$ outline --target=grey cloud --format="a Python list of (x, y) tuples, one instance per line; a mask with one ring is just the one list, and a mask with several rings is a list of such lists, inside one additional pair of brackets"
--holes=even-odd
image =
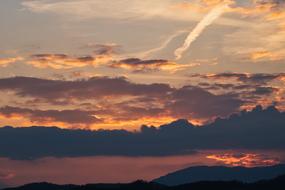
[(32, 121), (41, 122), (46, 122), (50, 121), (61, 122), (72, 124), (91, 124), (101, 122), (101, 120), (97, 118), (96, 119), (95, 113), (94, 111), (72, 110), (33, 110), (34, 109), (20, 108), (7, 106), (5, 107), (0, 108), (0, 114), (4, 115), (8, 117), (9, 117), (15, 114), (20, 115), (29, 119)]
[(141, 96), (145, 95), (152, 96), (160, 96), (172, 91), (172, 89), (169, 85), (165, 84), (138, 84), (132, 83), (124, 78), (95, 77), (85, 80), (70, 81), (54, 80), (24, 77), (17, 77), (13, 78), (0, 79), (0, 90), (11, 90), (16, 91), (17, 95), (25, 97), (29, 96), (39, 98), (50, 100), (49, 99), (73, 98), (82, 99), (89, 98), (93, 99), (100, 98), (107, 96), (121, 96), (125, 95), (134, 96)]
[(144, 60), (137, 58), (127, 58), (129, 59), (118, 60), (120, 61), (115, 61), (109, 65), (110, 67), (115, 68), (121, 68), (133, 70), (135, 72), (142, 72), (155, 71), (163, 69), (167, 69), (167, 67), (172, 67), (173, 69), (174, 70), (179, 67), (179, 65), (173, 62), (167, 61), (169, 60), (160, 59), (156, 59)]
[(235, 73), (217, 73), (219, 74), (207, 75), (192, 75), (192, 77), (199, 77), (207, 79), (235, 79), (241, 82), (247, 83), (260, 84), (267, 84), (267, 83), (285, 76), (285, 74), (284, 73), (274, 74), (269, 74), (263, 73), (253, 74)]
[[(39, 99), (50, 103), (57, 104), (60, 102), (67, 102), (75, 99), (79, 101), (88, 100), (101, 100), (105, 98), (109, 108), (112, 106), (110, 111), (117, 107), (117, 109), (130, 111), (141, 116), (145, 113), (146, 115), (150, 115), (146, 112), (156, 113), (155, 117), (160, 114), (164, 115), (170, 113), (170, 116), (182, 116), (187, 118), (191, 117), (200, 118), (207, 117), (226, 116), (233, 112), (238, 111), (243, 102), (236, 96), (232, 94), (228, 94), (216, 95), (198, 87), (191, 87), (173, 88), (166, 84), (139, 84), (128, 81), (126, 78), (118, 78), (96, 77), (84, 80), (71, 81), (55, 80), (21, 77), (0, 79), (0, 90), (5, 90), (14, 91), (17, 96), (33, 98), (37, 100)], [(130, 100), (117, 104), (112, 103), (112, 100), (117, 99), (118, 100), (122, 97), (132, 97), (132, 100)], [(146, 105), (143, 107), (138, 107), (137, 104), (141, 104)], [(165, 113), (159, 113), (160, 110)]]
[(172, 102), (168, 104), (170, 110), (172, 111), (174, 115), (187, 118), (191, 116), (195, 118), (207, 118), (217, 116), (226, 116), (234, 112), (238, 111), (239, 107), (243, 104), (243, 101), (239, 99), (236, 95), (231, 94), (215, 95), (209, 92), (202, 89), (203, 88), (188, 86), (190, 87), (184, 87), (176, 91), (172, 94), (173, 100)]

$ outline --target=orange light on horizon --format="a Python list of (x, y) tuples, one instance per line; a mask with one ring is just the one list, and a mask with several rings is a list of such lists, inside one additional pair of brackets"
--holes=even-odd
[(269, 166), (279, 164), (280, 162), (279, 160), (272, 158), (263, 157), (262, 155), (258, 154), (253, 154), (249, 153), (243, 154), (245, 153), (239, 154), (225, 153), (227, 154), (214, 154), (206, 156), (206, 158), (211, 159), (224, 164), (232, 166), (254, 167), (259, 166)]

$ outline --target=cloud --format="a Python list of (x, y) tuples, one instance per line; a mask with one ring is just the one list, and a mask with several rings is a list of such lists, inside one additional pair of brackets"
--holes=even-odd
[(233, 115), (225, 119), (218, 119), (214, 122), (208, 125), (201, 127), (196, 127), (184, 120), (179, 120), (169, 124), (163, 125), (158, 128), (153, 127), (143, 126), (140, 131), (135, 132), (131, 132), (123, 130), (100, 130), (96, 131), (80, 130), (69, 130), (65, 129), (40, 127), (20, 128), (5, 127), (0, 129), (0, 147), (1, 149), (0, 156), (15, 159), (35, 159), (45, 157), (71, 157), (94, 156), (156, 156), (179, 155), (187, 155), (195, 153), (195, 150), (277, 150), (284, 150), (285, 138), (284, 134), (285, 114), (279, 111), (274, 107), (269, 107), (263, 110), (260, 106), (249, 112), (244, 111), (238, 114)]
[[(179, 87), (173, 87), (164, 83), (151, 83), (147, 84), (139, 83), (135, 83), (123, 77), (114, 78), (106, 77), (95, 77), (77, 80), (57, 80), (23, 77), (4, 78), (0, 80), (0, 89), (3, 93), (8, 92), (7, 98), (7, 102), (3, 102), (2, 107), (3, 113), (7, 110), (12, 110), (16, 113), (10, 119), (8, 114), (2, 114), (2, 124), (6, 124), (9, 120), (11, 125), (20, 125), (24, 126), (45, 124), (56, 125), (66, 128), (74, 126), (77, 113), (83, 117), (85, 121), (77, 121), (79, 128), (79, 124), (87, 124), (91, 129), (106, 128), (122, 128), (132, 130), (136, 129), (141, 124), (153, 124), (157, 125), (177, 119), (182, 118), (188, 119), (196, 124), (208, 123), (218, 117), (226, 117), (243, 109), (250, 110), (258, 104), (265, 106), (276, 105), (280, 110), (284, 110), (284, 74), (269, 74), (261, 73), (257, 74), (237, 73), (218, 73), (216, 74), (198, 74), (190, 76), (191, 82), (187, 85)], [(135, 59), (130, 61), (130, 64), (157, 64), (157, 60), (153, 60), (154, 63)], [(60, 115), (66, 119), (60, 118)]]
[(197, 85), (206, 90), (215, 94), (223, 93), (224, 94), (228, 93), (236, 96), (243, 101), (242, 109), (251, 109), (258, 104), (265, 106), (268, 106), (273, 104), (277, 105), (279, 109), (284, 110), (284, 106), (283, 101), (285, 95), (284, 90), (285, 88), (283, 80), (284, 80), (284, 73), (257, 73), (253, 74), (247, 73), (219, 73), (215, 74), (196, 74), (189, 76), (193, 79), (198, 78), (198, 82)]
[(279, 89), (278, 88), (268, 87), (257, 87), (253, 93), (257, 95), (270, 95), (277, 91), (277, 93)]
[(116, 55), (119, 51), (119, 46), (115, 44), (87, 44), (84, 48), (93, 49), (93, 55), (79, 56), (72, 56), (64, 54), (35, 54), (31, 56), (29, 60), (26, 61), (26, 63), (38, 68), (50, 68), (58, 70), (62, 69), (66, 69), (81, 68), (90, 66), (95, 67), (101, 66), (114, 68), (118, 68), (130, 70), (134, 72), (143, 72), (160, 71), (175, 72), (180, 70), (184, 70), (191, 67), (197, 66), (200, 63), (184, 64), (179, 64), (175, 62), (169, 60), (161, 59), (142, 59), (134, 57), (127, 58), (123, 59)]
[(266, 51), (265, 50), (263, 51), (257, 51), (250, 53), (250, 59), (257, 62), (260, 61), (264, 61), (268, 60), (273, 61), (277, 61), (281, 60), (285, 58), (285, 53), (282, 53)]
[[(212, 119), (218, 116), (226, 116), (231, 113), (238, 111), (243, 102), (234, 95), (228, 93), (219, 95), (211, 93), (206, 90), (199, 87), (195, 87), (187, 86), (179, 88), (175, 88), (163, 83), (143, 84), (134, 83), (124, 78), (95, 77), (83, 80), (66, 81), (64, 80), (53, 80), (24, 77), (16, 77), (12, 78), (0, 79), (0, 89), (3, 91), (8, 91), (18, 98), (23, 98), (29, 104), (41, 106), (40, 102), (57, 106), (68, 105), (72, 105), (81, 108), (80, 104), (89, 104), (86, 109), (96, 111), (98, 118), (105, 118), (117, 120), (136, 119), (144, 119), (151, 118), (155, 119), (164, 118), (171, 118), (184, 117), (188, 119)], [(133, 113), (131, 116), (129, 113)]]
[(93, 49), (95, 55), (113, 55), (119, 53), (120, 51), (121, 46), (114, 43), (106, 44), (96, 44), (90, 43), (85, 46), (86, 48)]
[(261, 84), (266, 84), (275, 80), (281, 80), (285, 77), (285, 73), (276, 73), (278, 74), (270, 73), (258, 73), (254, 74), (244, 73), (219, 73), (217, 74), (199, 75), (200, 74), (195, 75), (191, 75), (191, 77), (197, 77), (209, 79), (214, 79), (223, 80), (234, 79), (240, 82), (246, 83)]
[(239, 154), (234, 154), (228, 153), (226, 154), (220, 154), (208, 155), (207, 158), (210, 159), (216, 160), (217, 162), (227, 164), (225, 165), (235, 166), (250, 167), (254, 167), (267, 166), (280, 164), (280, 162), (279, 160), (275, 158), (271, 158), (267, 156), (265, 156), (258, 154), (247, 154), (243, 153)]
[(97, 50), (99, 54), (96, 56), (88, 56), (74, 57), (63, 54), (38, 54), (32, 55), (30, 60), (25, 63), (35, 66), (33, 67), (43, 68), (64, 69), (78, 68), (82, 67), (91, 66), (95, 67), (101, 65), (101, 64), (105, 64), (112, 60), (112, 56), (111, 56), (107, 54), (101, 54), (104, 53), (110, 53), (105, 49), (101, 49), (100, 52)]
[(133, 83), (122, 77), (115, 78), (103, 77), (95, 77), (83, 80), (68, 81), (60, 80), (52, 80), (35, 78), (23, 77), (16, 77), (12, 78), (0, 79), (0, 89), (5, 90), (12, 90), (16, 92), (18, 96), (22, 96), (24, 97), (29, 96), (48, 100), (55, 99), (74, 99), (85, 99), (87, 98), (94, 99), (106, 97), (134, 96), (160, 96), (172, 91), (172, 89), (169, 85), (156, 83), (150, 84), (139, 84)]
[(172, 95), (173, 101), (168, 104), (168, 108), (172, 113), (174, 115), (178, 117), (192, 118), (210, 118), (218, 116), (226, 116), (230, 113), (233, 113), (237, 111), (243, 103), (243, 101), (237, 98), (235, 95), (231, 94), (215, 95), (201, 88), (197, 87), (190, 86), (186, 86), (176, 91)]
[(108, 64), (108, 63), (113, 61), (113, 56), (119, 52), (119, 48), (120, 46), (116, 44), (91, 44), (91, 43), (81, 47), (84, 49), (88, 48), (93, 50), (93, 54), (89, 55), (81, 56), (74, 56), (63, 54), (51, 54), (47, 53), (43, 54), (37, 54), (31, 55), (29, 59), (25, 62), (38, 68), (50, 68), (59, 70), (60, 69), (68, 69), (85, 67), (89, 66), (96, 67), (102, 65)]
[(44, 123), (55, 122), (62, 122), (70, 124), (86, 124), (86, 125), (95, 123), (100, 122), (100, 119), (96, 118), (95, 113), (91, 111), (75, 110), (35, 110), (24, 108), (20, 108), (7, 106), (5, 107), (0, 108), (0, 115), (10, 118), (16, 117), (20, 117), (27, 118), (33, 122), (44, 124)]
[(257, 0), (256, 2), (261, 5), (269, 5), (273, 8), (271, 9), (278, 8), (282, 8), (280, 7), (285, 6), (285, 1), (283, 0)]
[(113, 62), (114, 63), (110, 64), (110, 67), (117, 68), (121, 68), (133, 70), (135, 72), (145, 72), (162, 70), (163, 71), (176, 72), (176, 71), (185, 69), (191, 67), (196, 66), (192, 64), (178, 64), (174, 62), (166, 60), (160, 59), (146, 60), (142, 60), (138, 58), (127, 58), (129, 59), (124, 59), (119, 61)]
[(228, 7), (228, 4), (220, 4), (222, 5), (218, 5), (211, 10), (196, 26), (189, 34), (186, 39), (184, 43), (180, 48), (176, 49), (174, 54), (175, 54), (177, 60), (181, 59), (181, 58), (186, 50), (190, 48), (191, 44), (201, 35), (203, 31), (217, 19), (225, 12)]
[(12, 63), (13, 63), (24, 60), (24, 58), (22, 57), (12, 57), (10, 58), (0, 58), (0, 67), (5, 67)]

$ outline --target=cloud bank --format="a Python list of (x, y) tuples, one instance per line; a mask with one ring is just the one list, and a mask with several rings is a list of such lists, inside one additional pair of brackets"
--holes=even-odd
[(169, 124), (163, 125), (158, 128), (147, 126), (142, 126), (140, 131), (136, 132), (131, 132), (123, 130), (100, 130), (96, 131), (80, 130), (67, 130), (56, 128), (37, 127), (23, 128), (16, 128), (8, 127), (0, 128), (0, 156), (15, 159), (35, 159), (45, 157), (69, 157), (92, 156), (156, 156), (185, 155), (194, 154), (198, 150), (238, 150), (242, 149), (247, 150), (284, 150), (285, 128), (285, 113), (279, 111), (273, 106), (263, 109), (260, 105), (253, 110), (248, 112), (244, 111), (238, 114), (235, 114), (225, 119), (218, 119), (214, 122), (208, 125), (201, 127), (197, 127), (185, 120), (179, 120)]

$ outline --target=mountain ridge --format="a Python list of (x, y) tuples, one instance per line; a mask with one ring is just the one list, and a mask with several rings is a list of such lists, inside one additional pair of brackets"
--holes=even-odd
[(182, 184), (193, 183), (201, 181), (238, 181), (246, 183), (252, 183), (261, 180), (267, 179), (271, 179), (281, 175), (285, 174), (285, 164), (279, 164), (279, 165), (249, 168), (240, 166), (236, 167), (216, 166), (200, 166), (190, 167), (170, 173), (155, 179), (152, 181), (162, 184), (170, 186), (180, 185)]

